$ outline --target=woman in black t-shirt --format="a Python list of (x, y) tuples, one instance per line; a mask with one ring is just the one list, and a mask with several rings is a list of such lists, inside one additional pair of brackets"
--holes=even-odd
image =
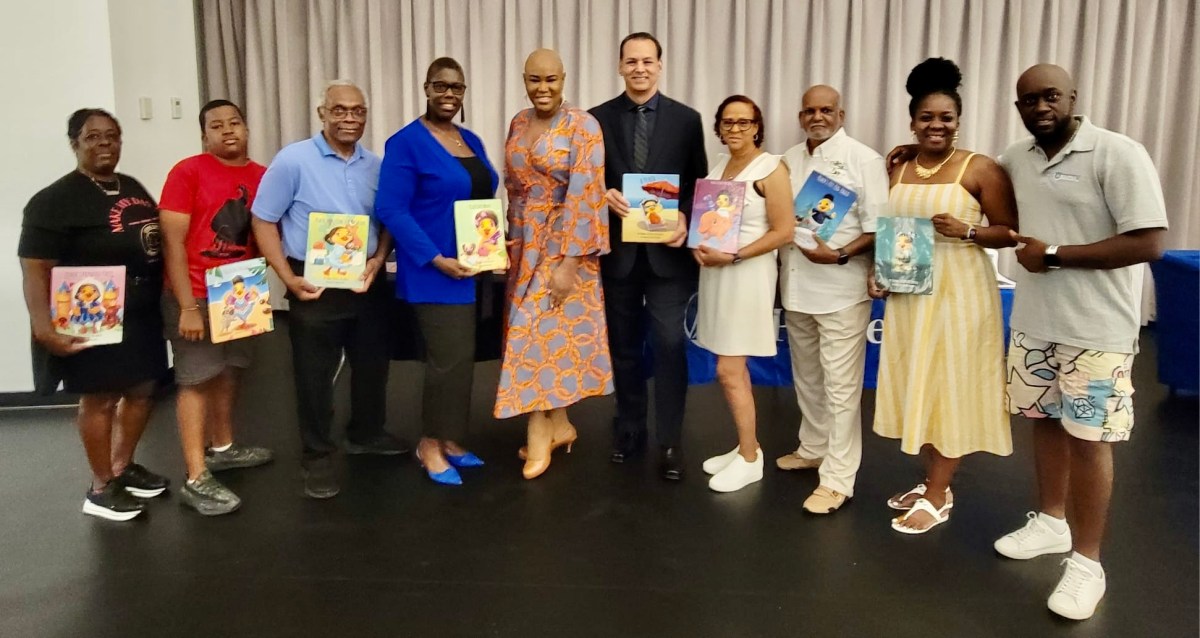
[[(156, 381), (167, 371), (159, 302), (163, 287), (157, 207), (149, 193), (134, 178), (114, 172), (121, 153), (121, 129), (114, 116), (100, 109), (80, 109), (68, 121), (69, 143), (77, 158), (77, 168), (35, 195), (25, 209), (18, 253), (22, 265), (24, 294), (33, 332), (35, 359), (46, 362), (51, 378), (39, 373), (39, 391), (53, 391), (61, 378), (67, 391), (81, 394), (78, 425), (93, 476), (82, 512), (111, 520), (128, 520), (140, 514), (144, 506), (130, 495), (147, 498), (164, 493), (168, 481), (133, 462), (134, 451), (148, 420)], [(123, 338), (119, 344), (90, 347), (80, 338), (57, 333), (50, 319), (50, 274), (54, 266), (126, 266)]]

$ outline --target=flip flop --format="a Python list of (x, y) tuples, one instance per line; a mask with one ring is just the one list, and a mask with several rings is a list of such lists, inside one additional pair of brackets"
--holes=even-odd
[[(939, 525), (949, 520), (949, 511), (951, 507), (949, 503), (940, 510), (934, 508), (930, 501), (921, 497), (914, 504), (912, 508), (902, 516), (894, 518), (891, 525), (894, 530), (902, 533), (912, 535), (923, 534)], [(932, 516), (934, 521), (930, 526), (923, 529), (918, 529), (906, 527), (901, 524), (917, 512), (924, 512)]]

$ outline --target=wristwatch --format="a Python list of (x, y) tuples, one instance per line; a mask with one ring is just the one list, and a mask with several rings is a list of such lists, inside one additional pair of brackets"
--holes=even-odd
[(735, 252), (733, 256), (733, 261), (732, 259), (731, 265), (735, 265), (743, 261), (743, 259), (740, 255), (740, 252)]
[(836, 261), (837, 265), (843, 265), (847, 264), (851, 256), (846, 252), (844, 248), (837, 248), (838, 257)]
[(1043, 257), (1043, 264), (1050, 270), (1060, 269), (1062, 265), (1061, 260), (1057, 253), (1059, 246), (1057, 245), (1051, 245), (1046, 248)]
[(969, 229), (966, 234), (963, 240), (970, 242), (974, 242), (976, 238), (977, 233), (977, 229), (973, 226), (969, 226)]

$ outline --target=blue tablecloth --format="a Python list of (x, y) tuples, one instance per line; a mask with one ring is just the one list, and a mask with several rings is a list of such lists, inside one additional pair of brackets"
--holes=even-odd
[(1169, 386), (1173, 392), (1200, 394), (1200, 251), (1192, 250), (1166, 251), (1163, 260), (1150, 264), (1155, 283), (1157, 315), (1155, 327), (1158, 346), (1158, 374), (1160, 382)]
[[(778, 353), (773, 357), (750, 357), (748, 364), (752, 382), (756, 385), (791, 386), (792, 382), (790, 355), (784, 323), (781, 319), (781, 311), (777, 309), (776, 316)], [(694, 340), (696, 300), (694, 295), (687, 316), (688, 335), (690, 340), (688, 348), (689, 383), (694, 384), (712, 383), (715, 379), (716, 356), (696, 344)], [(879, 357), (885, 301), (876, 299), (873, 303), (871, 322), (867, 334), (868, 341), (864, 379), (864, 387), (875, 388), (879, 362)], [(1000, 289), (1003, 314), (1005, 347), (1008, 343), (1009, 319), (1012, 307), (1013, 289)]]

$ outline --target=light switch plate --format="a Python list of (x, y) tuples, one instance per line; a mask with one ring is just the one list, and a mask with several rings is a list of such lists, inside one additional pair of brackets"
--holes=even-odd
[(174, 119), (182, 119), (182, 100), (178, 97), (170, 97), (171, 113), (171, 117)]
[(138, 102), (140, 119), (145, 120), (149, 120), (153, 118), (152, 107), (152, 101), (150, 97), (139, 97)]

